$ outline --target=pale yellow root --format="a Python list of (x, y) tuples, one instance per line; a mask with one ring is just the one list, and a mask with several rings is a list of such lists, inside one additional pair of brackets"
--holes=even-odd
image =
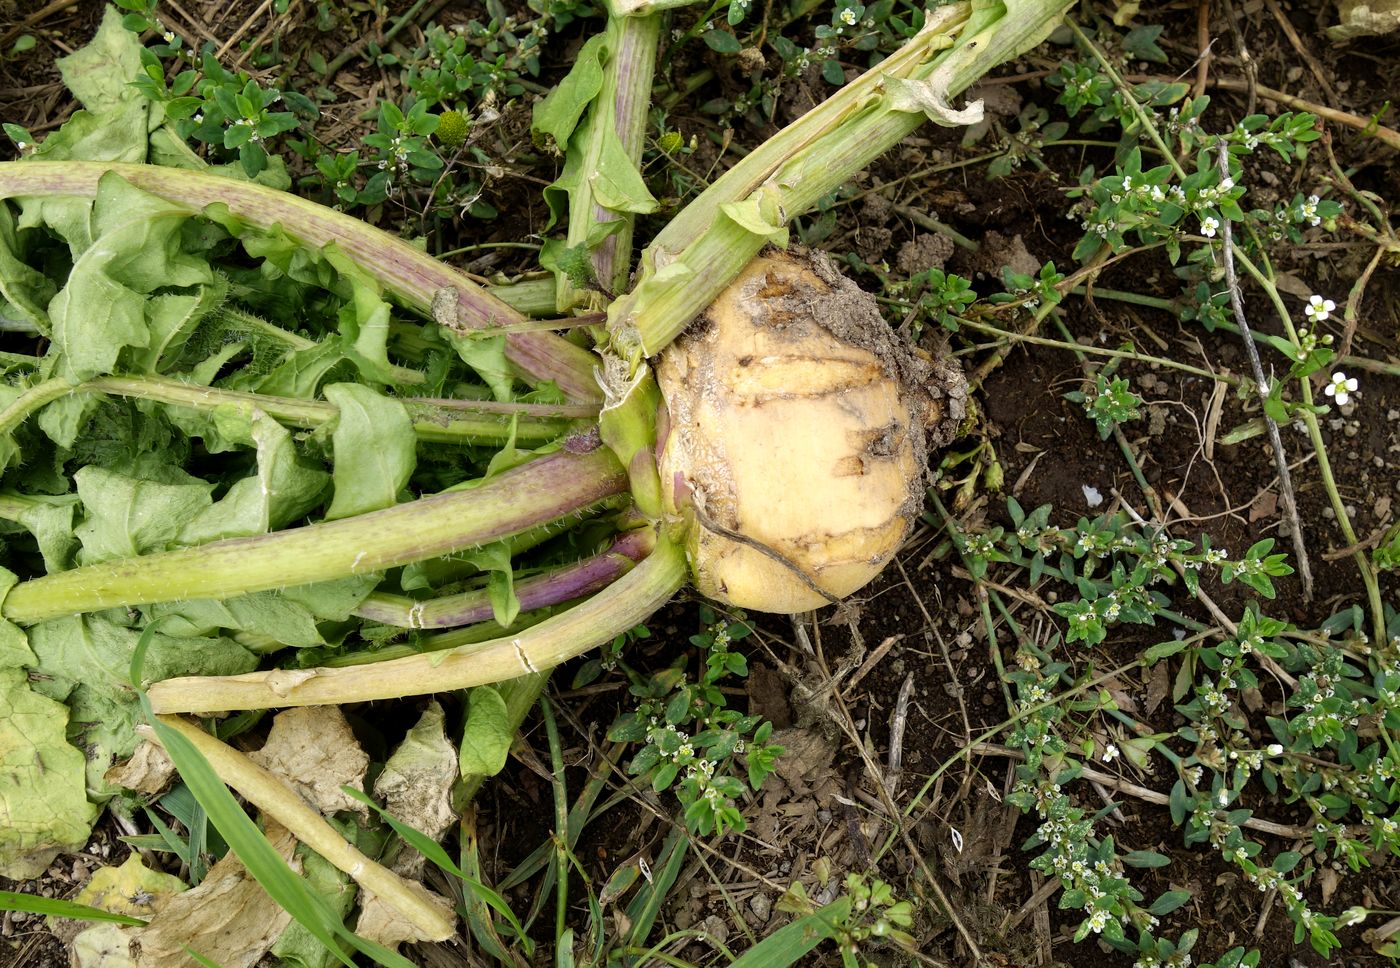
[(914, 439), (924, 430), (889, 359), (831, 333), (822, 312), (850, 306), (850, 290), (837, 293), (802, 260), (784, 254), (757, 258), (708, 311), (705, 321), (663, 353), (656, 372), (670, 417), (658, 462), (668, 511), (695, 518), (687, 548), (697, 589), (708, 597), (740, 607), (785, 613), (811, 609), (851, 594), (871, 580), (887, 564), (907, 534), (921, 475), (922, 446)]

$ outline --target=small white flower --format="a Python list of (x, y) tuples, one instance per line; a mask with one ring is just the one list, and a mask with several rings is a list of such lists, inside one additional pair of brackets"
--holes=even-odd
[(1336, 304), (1331, 299), (1327, 299), (1317, 294), (1312, 294), (1304, 311), (1309, 320), (1315, 323), (1325, 321), (1336, 308)]
[(21, 152), (25, 151), (29, 146), (28, 142), (20, 140), (16, 144), (17, 150)]
[(1220, 222), (1213, 216), (1207, 215), (1201, 219), (1201, 224), (1200, 231), (1201, 235), (1210, 238), (1215, 237), (1217, 231), (1220, 226)]
[(1320, 224), (1321, 219), (1317, 212), (1317, 208), (1320, 202), (1320, 197), (1314, 194), (1309, 196), (1299, 207), (1299, 221), (1306, 221), (1312, 226), (1316, 226)]
[(1106, 763), (1111, 762), (1119, 755), (1120, 751), (1116, 744), (1108, 743), (1101, 755), (1102, 761)]
[(1283, 754), (1284, 750), (1283, 746), (1280, 744), (1274, 743), (1276, 744), (1271, 744), (1266, 748), (1266, 752), (1271, 756), (1279, 756)]
[(1338, 406), (1345, 406), (1349, 400), (1350, 394), (1357, 392), (1360, 384), (1355, 377), (1349, 378), (1343, 371), (1335, 371), (1332, 375), (1330, 381), (1323, 390), (1327, 396), (1333, 397)]
[(854, 10), (850, 8), (845, 8), (839, 15), (842, 22), (849, 26), (853, 26), (857, 23), (858, 17)]
[(172, 44), (176, 41), (176, 36), (171, 30), (167, 30), (162, 33), (162, 38), (166, 44)]

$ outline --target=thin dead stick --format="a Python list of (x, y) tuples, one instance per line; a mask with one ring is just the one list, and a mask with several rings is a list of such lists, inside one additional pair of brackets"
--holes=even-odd
[(6, 46), (12, 40), (28, 28), (41, 22), (48, 17), (78, 4), (81, 0), (54, 0), (42, 8), (26, 17), (18, 23), (8, 29), (0, 38), (0, 47)]
[[(378, 896), (430, 940), (443, 941), (456, 934), (456, 916), (446, 899), (376, 863), (347, 842), (322, 816), (269, 771), (183, 717), (162, 715), (160, 721), (186, 738), (204, 757), (221, 780), (340, 870), (350, 875), (365, 891)], [(142, 728), (148, 738), (158, 741), (154, 731)]]
[[(1194, 597), (1205, 606), (1215, 620), (1230, 637), (1238, 634), (1238, 626), (1223, 611), (1217, 603), (1202, 589), (1198, 588)], [(1296, 687), (1298, 681), (1279, 665), (1274, 658), (1255, 652), (1254, 654), (1262, 666), (1291, 689)], [(1115, 488), (1110, 491), (1119, 500), (1125, 512), (1141, 527), (1148, 524)], [(1178, 495), (1170, 499), (1169, 506), (1174, 505), (1180, 507), (1188, 518), (1195, 518)], [(1186, 567), (1181, 561), (1174, 558), (1172, 564), (1179, 575), (1185, 576)], [(1165, 528), (1165, 517), (1158, 516), (1163, 523)]]
[(213, 44), (217, 47), (222, 43), (208, 28), (201, 20), (193, 16), (187, 11), (175, 0), (166, 0), (166, 5), (184, 20), (185, 24), (191, 28), (194, 33), (201, 34), (205, 40)]
[(1295, 50), (1304, 60), (1306, 65), (1330, 100), (1332, 104), (1341, 104), (1340, 99), (1336, 91), (1317, 61), (1307, 49), (1287, 16), (1275, 0), (1265, 0), (1265, 4), (1280, 26)]
[(235, 61), (235, 68), (241, 68), (248, 58), (259, 49), (268, 36), (278, 25), (280, 19), (286, 19), (290, 21), (291, 15), (301, 0), (291, 0), (285, 10), (278, 16), (270, 17), (265, 27), (255, 39), (249, 44), (245, 48)]
[(902, 633), (897, 635), (886, 637), (877, 647), (862, 663), (856, 672), (847, 682), (843, 688), (843, 692), (849, 694), (854, 688), (888, 653), (892, 647), (906, 636)]
[[(858, 749), (866, 771), (876, 788), (881, 805), (923, 876), (923, 881), (935, 896), (938, 905), (954, 926), (967, 948), (973, 963), (980, 964), (983, 960), (982, 952), (970, 930), (961, 918), (924, 858), (924, 854), (914, 843), (906, 826), (902, 821), (902, 813), (894, 803), (886, 786), (879, 766), (856, 729), (848, 707), (839, 690), (832, 690), (832, 696), (839, 715), (834, 717), (838, 726)], [(820, 640), (820, 626), (814, 626), (817, 636), (815, 655), (823, 677), (832, 678)], [(856, 632), (853, 623), (850, 631)]]
[(1240, 23), (1231, 0), (1221, 0), (1226, 21), (1235, 39), (1240, 64), (1244, 67), (1247, 79), (1241, 88), (1247, 92), (1245, 115), (1254, 115), (1256, 104), (1258, 64), (1251, 54), (1246, 44)]
[[(1230, 301), (1236, 321), (1242, 335), (1255, 380), (1280, 482), (1280, 490), (1289, 524), (1301, 581), (1304, 602), (1311, 601), (1313, 596), (1313, 579), (1287, 458), (1277, 424), (1267, 412), (1268, 400), (1268, 384), (1245, 312), (1234, 262), (1231, 222), (1227, 216), (1221, 218), (1223, 260)], [(1229, 177), (1227, 145), (1222, 141), (1219, 150), (1218, 165), (1222, 179)]]
[[(1160, 806), (1167, 806), (1170, 799), (1168, 795), (1113, 776), (1086, 765), (1081, 771), (1081, 777), (1103, 785), (1140, 800)], [(1288, 825), (1251, 817), (1242, 822), (1242, 826), (1263, 833), (1287, 839), (1310, 839), (1313, 834), (1312, 828)], [(1003, 757), (1020, 761), (1024, 759), (1024, 754), (1019, 750), (991, 743), (978, 743), (970, 751), (975, 755)]]
[(274, 0), (263, 0), (262, 4), (246, 19), (242, 25), (217, 51), (215, 55), (216, 60), (222, 59), (228, 52), (248, 31), (255, 22), (271, 7)]
[(1003, 935), (1014, 930), (1041, 905), (1062, 886), (1061, 881), (1057, 878), (1050, 878), (1045, 880), (1033, 894), (1030, 898), (1026, 900), (1018, 911), (1014, 913), (1009, 913), (1004, 917), (997, 933)]
[(1372, 275), (1387, 251), (1386, 246), (1378, 246), (1370, 261), (1350, 291), (1343, 315), (1344, 326), (1338, 350), (1338, 357), (1347, 357), (1350, 353), (1358, 323), (1360, 302)]
[(1192, 96), (1198, 98), (1204, 95), (1209, 76), (1211, 62), (1213, 58), (1213, 43), (1210, 33), (1210, 0), (1198, 0), (1197, 15), (1197, 34), (1198, 48), (1197, 75)]

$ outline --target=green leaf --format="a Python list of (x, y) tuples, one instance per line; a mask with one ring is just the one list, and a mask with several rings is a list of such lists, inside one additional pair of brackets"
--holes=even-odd
[[(73, 533), (73, 516), (78, 502), (74, 495), (50, 496), (0, 492), (0, 517), (27, 529), (33, 536), (43, 559), (45, 571), (51, 573), (64, 570), (70, 566), (72, 553), (78, 542)], [(7, 665), (3, 655), (3, 646), (0, 644), (0, 667)]]
[(396, 504), (416, 465), (416, 438), (408, 412), (402, 403), (359, 384), (335, 384), (325, 387), (325, 397), (340, 409), (332, 435), (334, 455), (334, 498), (324, 517), (331, 520), (382, 509)]
[(505, 569), (492, 572), (489, 579), (488, 594), (495, 621), (504, 628), (509, 628), (518, 616), (520, 611), (520, 604), (513, 588), (513, 570)]
[[(30, 648), (24, 631), (15, 624), (0, 618), (0, 669), (9, 669), (35, 665), (38, 661)], [(17, 575), (0, 566), (0, 602), (17, 581)]]
[(23, 669), (0, 668), (0, 875), (21, 881), (41, 875), (59, 852), (79, 849), (87, 841), (97, 810), (88, 801), (83, 754), (66, 740), (69, 711), (60, 703), (34, 692)]
[(653, 213), (659, 209), (659, 204), (647, 187), (640, 172), (614, 130), (608, 129), (603, 132), (597, 171), (589, 176), (594, 198), (600, 205), (614, 212)]
[(212, 485), (194, 478), (170, 466), (163, 480), (138, 479), (93, 464), (79, 469), (73, 476), (78, 495), (84, 507), (84, 522), (74, 530), (82, 545), (79, 555), (80, 564), (90, 564), (111, 559), (132, 557), (173, 547), (186, 524), (212, 505)]
[(773, 207), (764, 205), (765, 198), (754, 194), (740, 201), (720, 204), (720, 210), (724, 215), (744, 229), (772, 244), (785, 248), (788, 240), (788, 230), (776, 211), (768, 211)]
[(1177, 779), (1169, 795), (1169, 808), (1174, 825), (1179, 826), (1183, 823), (1189, 808), (1189, 797), (1183, 780)]
[[(116, 759), (129, 755), (138, 745), (133, 723), (138, 713), (136, 696), (129, 684), (129, 667), (140, 637), (138, 630), (117, 624), (106, 615), (71, 616), (40, 623), (29, 629), (29, 643), (37, 659), (35, 688), (50, 698), (66, 702), (71, 714), (70, 738), (86, 752), (88, 763), (87, 786), (98, 793), (110, 791), (102, 776)], [(180, 638), (154, 633), (149, 638), (146, 666), (151, 681), (183, 675), (228, 675), (251, 671), (258, 658), (232, 639), (217, 637)]]
[(443, 332), (447, 335), (459, 358), (473, 370), (491, 390), (497, 401), (506, 402), (513, 401), (514, 373), (505, 356), (506, 336), (502, 334), (485, 337), (462, 334), (444, 327)]
[(740, 43), (735, 35), (726, 31), (715, 29), (707, 30), (701, 37), (712, 50), (722, 54), (738, 54), (742, 48)]
[(561, 150), (566, 147), (585, 110), (601, 91), (608, 50), (605, 43), (607, 34), (600, 33), (593, 36), (580, 48), (570, 71), (555, 87), (545, 99), (535, 104), (533, 115), (533, 130), (550, 137)]
[(1138, 868), (1156, 868), (1170, 865), (1170, 858), (1152, 851), (1133, 850), (1123, 855), (1122, 860), (1125, 865)]
[(337, 313), (337, 322), (347, 356), (352, 359), (366, 380), (383, 383), (396, 383), (394, 370), (388, 358), (387, 347), (390, 330), (390, 305), (383, 297), (381, 287), (371, 276), (331, 244), (321, 250), (321, 257), (339, 273), (339, 288), (349, 290), (347, 298)]
[(514, 736), (514, 731), (504, 698), (492, 686), (479, 686), (470, 691), (468, 716), (464, 729), (459, 758), (460, 771), (463, 776), (474, 775), (494, 776), (504, 768)]
[(112, 372), (124, 346), (147, 347), (151, 340), (147, 319), (148, 296), (161, 289), (212, 284), (214, 272), (203, 258), (181, 252), (181, 226), (190, 218), (187, 209), (135, 188), (111, 173), (102, 176), (91, 210), (92, 244), (78, 255), (66, 284), (49, 305), (55, 347), (61, 355), (57, 374), (77, 381)]
[(1175, 911), (1192, 898), (1192, 893), (1188, 891), (1167, 891), (1157, 898), (1148, 910), (1150, 914), (1160, 917)]
[(319, 504), (332, 475), (299, 459), (290, 431), (260, 410), (255, 410), (250, 420), (252, 438), (257, 448), (257, 473), (234, 482), (221, 499), (192, 518), (179, 534), (180, 544), (201, 544), (209, 541), (262, 534), (282, 528), (311, 511)]
[(211, 285), (198, 286), (193, 294), (163, 293), (149, 297), (146, 309), (148, 341), (143, 347), (130, 351), (132, 369), (146, 373), (162, 372), (170, 368), (195, 330), (206, 317), (221, 305), (227, 296), (228, 286), (226, 278), (219, 274)]
[(218, 634), (219, 630), (255, 633), (286, 646), (302, 648), (326, 645), (318, 624), (323, 621), (343, 622), (378, 583), (381, 576), (372, 573), (338, 580), (250, 594), (224, 599), (196, 599), (151, 606), (148, 611), (152, 617), (162, 619), (162, 631), (174, 637), (193, 638)]
[(73, 53), (56, 61), (61, 76), (68, 89), (87, 110), (100, 114), (127, 101), (140, 101), (144, 97), (129, 85), (141, 71), (141, 44), (139, 38), (123, 26), (122, 17), (113, 7), (107, 7), (97, 33), (87, 45)]
[(3, 314), (29, 321), (45, 334), (51, 330), (46, 308), (57, 290), (54, 282), (36, 268), (37, 258), (30, 253), (28, 242), (38, 237), (39, 233), (18, 231), (13, 213), (8, 205), (0, 203), (0, 310), (9, 310)]
[(1145, 665), (1149, 665), (1164, 658), (1174, 655), (1184, 650), (1188, 644), (1183, 640), (1171, 640), (1153, 645), (1143, 652), (1142, 660)]

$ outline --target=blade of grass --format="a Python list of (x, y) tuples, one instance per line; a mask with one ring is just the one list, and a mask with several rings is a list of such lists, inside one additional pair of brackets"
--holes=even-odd
[(689, 839), (683, 827), (674, 827), (663, 845), (660, 862), (653, 868), (653, 876), (628, 906), (627, 913), (631, 925), (628, 935), (628, 943), (638, 947), (644, 944), (666, 899), (682, 868), (689, 846)]
[(732, 963), (731, 968), (786, 968), (797, 963), (825, 939), (838, 937), (841, 926), (851, 915), (851, 900), (843, 896), (818, 910), (806, 915), (775, 931)]
[[(469, 891), (464, 900), (467, 922), (473, 937), (496, 961), (524, 967), (533, 953), (533, 946), (527, 935), (519, 939), (525, 954), (524, 959), (506, 948), (489, 914), (489, 908), (485, 900)], [(478, 883), (483, 883), (477, 848), (474, 814), (470, 808), (463, 815), (459, 825), (463, 877)]]
[(556, 909), (555, 932), (558, 946), (562, 951), (568, 905), (568, 848), (565, 841), (568, 824), (568, 806), (562, 753), (557, 725), (548, 697), (541, 694), (539, 701), (551, 757), (552, 785), (555, 808), (555, 828), (551, 836), (556, 848), (554, 863), (556, 874)]
[(162, 621), (159, 617), (147, 625), (134, 648), (127, 679), (138, 697), (142, 718), (172, 760), (186, 786), (248, 872), (275, 902), (306, 928), (328, 952), (348, 968), (355, 966), (337, 941), (337, 937), (387, 968), (413, 968), (412, 963), (393, 951), (350, 932), (309, 884), (284, 861), (241, 807), (198, 748), (183, 733), (160, 721), (153, 713), (148, 696), (141, 687), (145, 657)]
[[(363, 888), (381, 897), (428, 939), (443, 940), (455, 934), (455, 919), (445, 916), (427, 890), (369, 859), (349, 843), (317, 812), (268, 770), (199, 729), (194, 723), (176, 716), (159, 716), (153, 722), (161, 742), (178, 737), (201, 755), (202, 765), (213, 771), (219, 784), (227, 784), (270, 817), (289, 829), (298, 839), (355, 880)], [(198, 788), (186, 777), (197, 798), (204, 802)]]
[(468, 874), (456, 863), (439, 843), (421, 831), (397, 819), (362, 791), (346, 786), (341, 788), (343, 793), (369, 807), (380, 816), (389, 827), (409, 845), (416, 849), (430, 861), (462, 882), (472, 893), (503, 918), (519, 936), (524, 937), (524, 929), (503, 897), (475, 877)]
[(381, 946), (354, 935), (332, 916), (322, 900), (273, 848), (188, 738), (147, 712), (147, 716), (157, 737), (196, 797), (203, 803), (209, 816), (251, 875), (270, 896), (345, 966), (353, 968), (354, 963), (341, 949), (337, 939), (344, 940), (382, 965), (392, 968), (411, 968), (411, 962)]
[[(158, 849), (163, 849), (175, 854), (186, 866), (192, 868), (189, 842), (181, 838), (150, 808), (146, 808), (145, 813), (148, 820), (157, 832)], [(192, 884), (198, 884), (191, 875)]]
[(48, 898), (16, 892), (0, 891), (0, 911), (9, 911), (60, 917), (93, 922), (108, 922), (129, 926), (143, 926), (149, 923), (144, 920), (65, 900)]

